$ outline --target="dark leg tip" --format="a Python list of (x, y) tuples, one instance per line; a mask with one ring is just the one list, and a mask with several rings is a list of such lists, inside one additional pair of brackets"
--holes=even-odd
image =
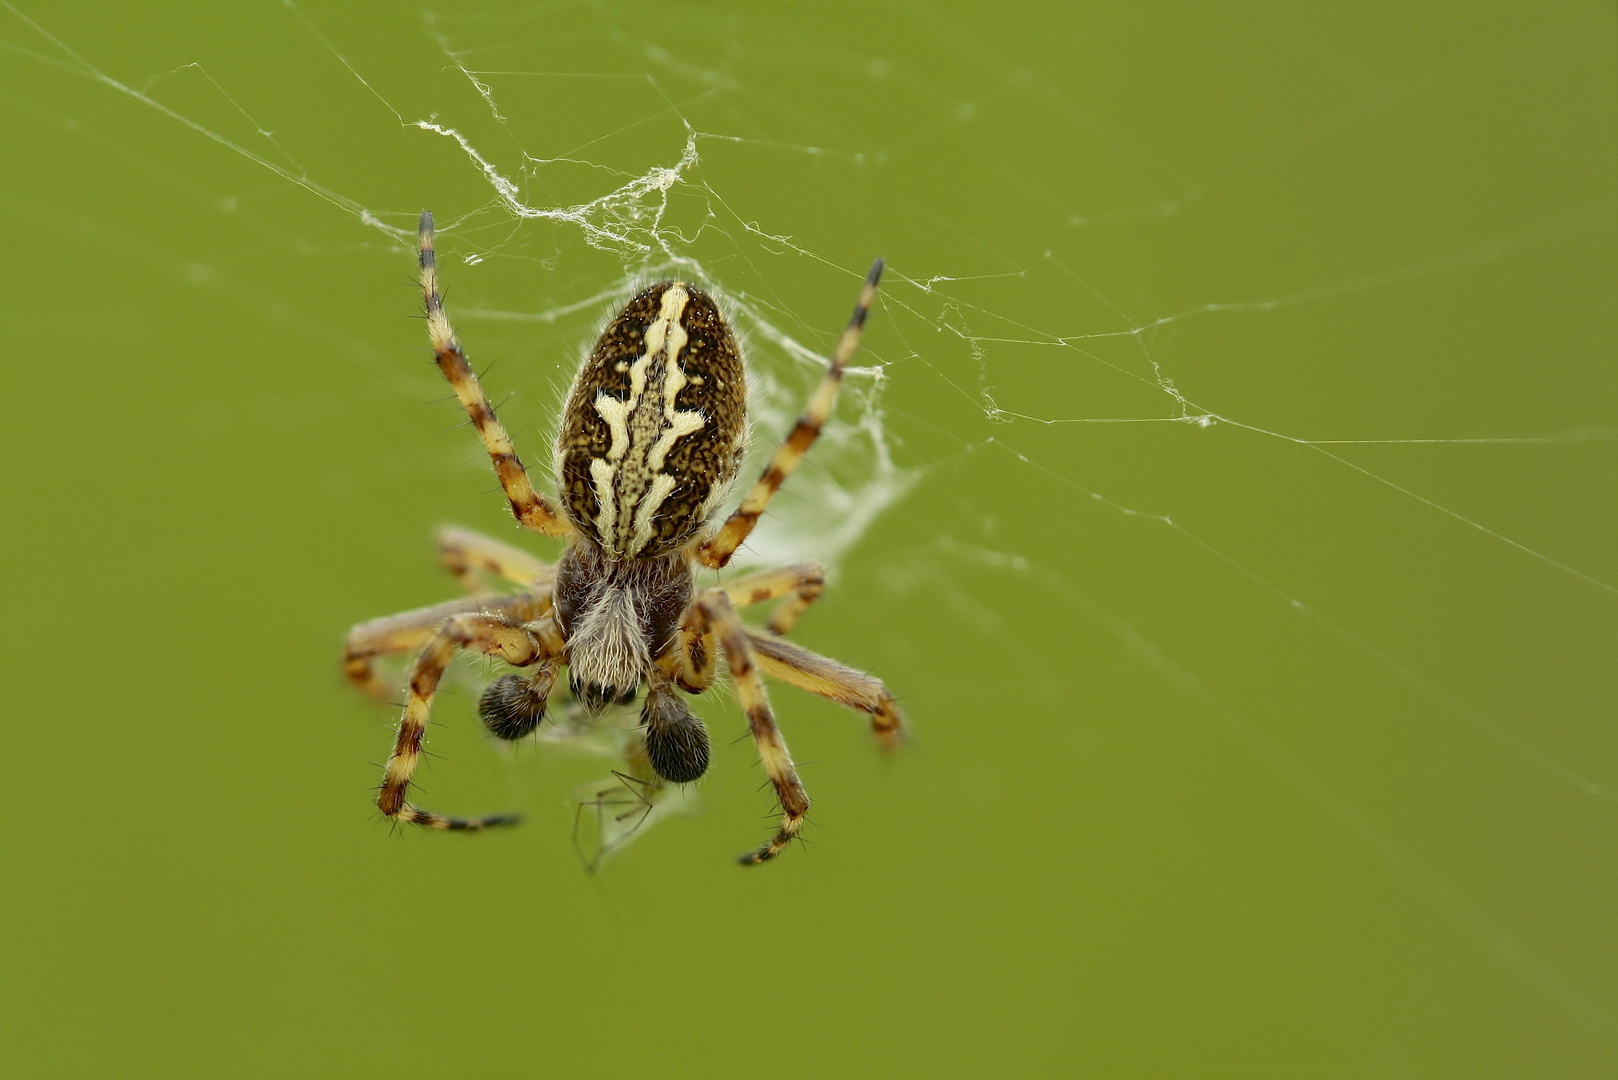
[(760, 864), (768, 860), (771, 856), (763, 849), (748, 852), (738, 857), (738, 863), (746, 866)]
[[(867, 277), (867, 281), (870, 286), (875, 287), (879, 282), (885, 267), (885, 259), (878, 257), (873, 263)], [(430, 223), (430, 218), (424, 216), (424, 220), (426, 220)]]
[(421, 234), (430, 234), (434, 228), (434, 220), (430, 210), (424, 210), (421, 215), (417, 231)]
[(522, 816), (513, 813), (486, 816), (481, 818), (469, 819), (452, 818), (447, 820), (447, 830), (452, 831), (467, 831), (476, 832), (499, 827), (519, 824)]

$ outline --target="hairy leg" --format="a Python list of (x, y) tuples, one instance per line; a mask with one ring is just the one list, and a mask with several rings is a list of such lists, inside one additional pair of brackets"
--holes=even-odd
[(550, 608), (550, 591), (546, 590), (508, 596), (462, 598), (407, 612), (375, 619), (353, 627), (345, 639), (344, 674), (360, 690), (379, 700), (395, 700), (396, 688), (381, 678), (375, 670), (373, 661), (376, 657), (417, 650), (426, 645), (447, 620), (458, 615), (482, 613), (509, 616), (520, 610), (535, 610), (541, 615)]
[[(785, 597), (772, 615), (768, 627), (773, 634), (785, 634), (793, 627), (801, 614), (824, 590), (824, 572), (818, 562), (811, 561), (745, 576), (719, 587), (734, 608)], [(690, 693), (701, 693), (713, 683), (719, 649), (717, 636), (700, 604), (692, 604), (684, 615), (674, 644), (659, 657), (658, 665), (668, 679)]]
[(819, 562), (807, 561), (746, 576), (721, 586), (733, 605), (740, 607), (785, 597), (772, 613), (767, 625), (771, 633), (783, 635), (790, 631), (804, 612), (824, 592), (825, 572)]
[(884, 746), (892, 748), (898, 744), (903, 735), (902, 720), (893, 696), (881, 681), (774, 635), (749, 628), (748, 637), (760, 670), (772, 677), (866, 714), (870, 717), (873, 731)]
[(521, 625), (537, 617), (537, 611), (518, 609), (508, 615), (456, 614), (441, 626), (412, 666), (405, 705), (378, 798), (378, 806), (390, 819), (439, 829), (474, 830), (518, 820), (510, 814), (471, 819), (451, 818), (417, 808), (407, 801), (408, 788), (420, 754), (433, 698), (442, 675), (455, 655), (463, 649), (478, 651), (519, 667), (555, 659), (561, 652), (561, 636), (549, 618), (536, 630)]
[(743, 864), (754, 864), (772, 859), (797, 835), (810, 803), (773, 716), (747, 631), (722, 589), (705, 591), (698, 603), (716, 633), (765, 769), (773, 785), (782, 810), (781, 825), (776, 835), (760, 848), (741, 857)]
[(706, 691), (715, 680), (719, 650), (718, 638), (703, 607), (698, 603), (692, 603), (685, 612), (673, 643), (657, 658), (656, 663), (668, 680), (688, 693), (697, 694)]
[(535, 492), (506, 432), (463, 353), (443, 309), (439, 288), (433, 242), (433, 220), (430, 212), (423, 211), (419, 226), (419, 260), (428, 328), (437, 363), (482, 439), (516, 519), (527, 527), (548, 535), (565, 535), (573, 532), (571, 525), (550, 502)]
[(529, 588), (549, 585), (554, 579), (554, 568), (525, 551), (477, 532), (454, 526), (447, 526), (438, 530), (436, 541), (441, 562), (470, 593), (488, 592), (479, 573), (491, 574), (510, 583)]
[(760, 478), (716, 534), (697, 548), (696, 556), (703, 565), (713, 568), (724, 567), (753, 529), (772, 497), (801, 461), (831, 415), (844, 370), (856, 352), (865, 320), (875, 295), (884, 264), (879, 258), (870, 270), (851, 318), (839, 342), (826, 372), (789, 436), (778, 449)]

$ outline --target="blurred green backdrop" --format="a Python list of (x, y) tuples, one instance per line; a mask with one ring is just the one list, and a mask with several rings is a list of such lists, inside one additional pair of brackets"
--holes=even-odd
[[(20, 4), (0, 12), (0, 99), (11, 391), (4, 399), (6, 740), (0, 882), (0, 1065), (7, 1075), (834, 1076), (1612, 1076), (1618, 1061), (1615, 396), (1618, 36), (1611, 4), (1455, 5), (473, 4)], [(870, 485), (871, 443), (829, 445), (781, 505), (835, 561), (833, 585), (797, 636), (882, 676), (903, 696), (916, 744), (885, 763), (857, 719), (784, 687), (773, 696), (815, 802), (810, 846), (750, 872), (731, 858), (766, 835), (769, 798), (733, 702), (706, 700), (717, 752), (696, 816), (660, 823), (590, 878), (572, 853), (569, 792), (602, 764), (546, 749), (509, 756), (483, 739), (465, 693), (442, 699), (423, 803), (452, 812), (524, 809), (527, 825), (495, 836), (392, 835), (369, 803), (392, 718), (341, 686), (336, 651), (348, 624), (455, 594), (432, 560), (431, 529), (445, 520), (511, 536), (486, 466), (424, 356), (406, 231), (424, 205), (439, 213), (451, 312), (529, 460), (540, 460), (559, 392), (617, 289), (674, 264), (745, 309), (754, 365), (791, 397), (813, 377), (782, 341), (827, 347), (873, 254), (892, 266), (864, 359), (883, 371), (850, 387), (844, 431), (877, 433), (894, 466)]]

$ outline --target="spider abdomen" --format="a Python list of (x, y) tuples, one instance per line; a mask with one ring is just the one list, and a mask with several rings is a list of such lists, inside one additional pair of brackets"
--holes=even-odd
[(576, 377), (568, 397), (557, 448), (557, 472), (564, 508), (575, 526), (613, 559), (649, 559), (668, 554), (696, 536), (735, 477), (745, 432), (745, 375), (734, 335), (711, 299), (694, 285), (666, 281), (641, 292), (609, 323)]

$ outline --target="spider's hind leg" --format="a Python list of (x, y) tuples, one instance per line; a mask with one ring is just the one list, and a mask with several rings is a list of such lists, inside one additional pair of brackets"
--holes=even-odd
[(547, 499), (536, 492), (506, 432), (468, 362), (445, 313), (439, 288), (434, 241), (434, 225), (431, 213), (423, 211), (418, 228), (418, 254), (429, 335), (437, 363), (480, 436), (516, 519), (527, 527), (548, 535), (569, 535), (574, 528)]
[(844, 371), (856, 352), (869, 310), (875, 299), (884, 264), (879, 258), (870, 269), (849, 322), (840, 339), (825, 373), (791, 432), (773, 456), (765, 470), (734, 511), (715, 534), (697, 546), (694, 553), (703, 566), (723, 568), (752, 531), (773, 496), (800, 463), (831, 416)]

